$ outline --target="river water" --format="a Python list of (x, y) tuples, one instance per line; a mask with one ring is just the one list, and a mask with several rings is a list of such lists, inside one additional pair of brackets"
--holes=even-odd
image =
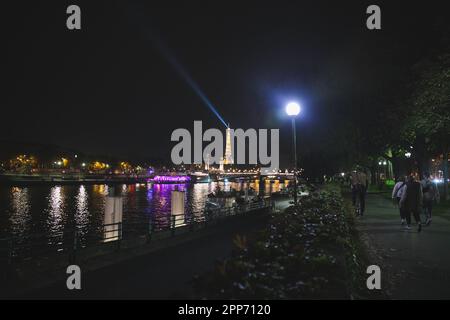
[[(53, 186), (39, 185), (24, 187), (0, 186), (0, 238), (7, 238), (11, 237), (24, 238), (37, 234), (50, 237), (61, 232), (77, 228), (82, 235), (98, 233), (104, 222), (106, 197), (109, 191), (108, 185), (99, 184), (97, 185), (57, 185)], [(143, 184), (117, 185), (123, 200), (123, 229), (125, 233), (139, 225), (148, 229), (149, 221), (154, 217), (171, 216), (171, 191), (178, 189), (186, 192), (185, 212), (200, 215), (204, 209), (207, 195), (215, 190), (218, 184), (223, 191), (233, 188), (239, 191), (251, 188), (258, 190), (257, 182), (211, 182), (209, 183), (185, 184)], [(266, 194), (277, 191), (285, 186), (284, 181), (272, 183), (266, 181), (264, 188)]]

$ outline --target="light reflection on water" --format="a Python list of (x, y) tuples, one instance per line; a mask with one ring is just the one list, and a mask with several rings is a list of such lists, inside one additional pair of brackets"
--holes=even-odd
[[(50, 236), (76, 227), (84, 237), (90, 234), (99, 234), (104, 217), (106, 197), (109, 191), (109, 186), (102, 184), (97, 185), (75, 185), (14, 187), (0, 186), (0, 238), (12, 236), (25, 237), (34, 234), (44, 234)], [(169, 221), (171, 202), (171, 191), (178, 190), (186, 192), (185, 209), (188, 214), (201, 215), (204, 209), (207, 195), (217, 189), (217, 182), (189, 184), (157, 184), (139, 185), (133, 184), (116, 186), (123, 196), (123, 216), (124, 232), (131, 229), (131, 226), (142, 226), (143, 229), (148, 228), (148, 223), (152, 217), (162, 221)], [(223, 190), (235, 189), (241, 191), (251, 187), (255, 190), (259, 190), (259, 180), (250, 182), (220, 182), (219, 186)], [(266, 182), (264, 188), (266, 194), (272, 191), (277, 191), (285, 186), (285, 181), (272, 183)]]
[(28, 190), (28, 188), (22, 188), (14, 187), (11, 188), (10, 199), (9, 198), (11, 208), (10, 215), (10, 226), (12, 233), (13, 233), (20, 237), (24, 235), (27, 231), (29, 227), (29, 223), (31, 219), (30, 210), (30, 200)]
[(62, 230), (63, 226), (63, 221), (65, 210), (65, 205), (64, 200), (65, 196), (62, 192), (62, 186), (55, 186), (51, 188), (48, 198), (48, 208), (47, 221), (47, 225), (51, 233), (54, 233)]
[(89, 219), (90, 215), (88, 203), (89, 197), (85, 186), (81, 185), (78, 190), (78, 193), (75, 198), (76, 204), (76, 210), (74, 218), (75, 220), (75, 225), (79, 227), (79, 232), (83, 235), (87, 233), (87, 227), (89, 224)]

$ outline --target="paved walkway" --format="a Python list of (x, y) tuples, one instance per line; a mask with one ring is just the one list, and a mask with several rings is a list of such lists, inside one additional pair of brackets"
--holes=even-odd
[(358, 226), (369, 245), (373, 255), (382, 268), (382, 285), (392, 299), (450, 299), (450, 211), (444, 212), (442, 210), (433, 216), (433, 222), (429, 227), (424, 227), (421, 233), (417, 233), (417, 228), (414, 224), (411, 231), (406, 231), (401, 227), (398, 211), (386, 195), (374, 195), (368, 195), (365, 217), (359, 220)]

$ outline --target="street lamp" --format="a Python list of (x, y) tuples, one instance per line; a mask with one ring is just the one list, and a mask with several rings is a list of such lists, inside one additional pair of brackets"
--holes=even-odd
[(291, 102), (286, 105), (286, 111), (287, 115), (295, 117), (296, 116), (300, 113), (300, 107), (298, 103), (294, 102)]
[(296, 127), (295, 120), (296, 116), (300, 113), (301, 109), (299, 104), (295, 102), (291, 102), (286, 105), (286, 111), (287, 115), (291, 117), (292, 121), (292, 129), (293, 141), (294, 163), (294, 205), (298, 204), (297, 203), (297, 161), (296, 140)]

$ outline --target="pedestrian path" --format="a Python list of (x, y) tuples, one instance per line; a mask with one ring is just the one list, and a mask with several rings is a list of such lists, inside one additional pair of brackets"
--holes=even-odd
[(388, 294), (394, 299), (450, 299), (450, 211), (434, 215), (432, 225), (424, 227), (421, 233), (417, 233), (417, 225), (412, 225), (412, 230), (406, 231), (401, 227), (398, 210), (386, 196), (381, 194), (372, 194), (367, 196), (367, 207), (365, 216), (358, 221), (358, 228), (366, 239), (370, 249), (381, 265), (382, 273), (382, 287), (388, 290)]

